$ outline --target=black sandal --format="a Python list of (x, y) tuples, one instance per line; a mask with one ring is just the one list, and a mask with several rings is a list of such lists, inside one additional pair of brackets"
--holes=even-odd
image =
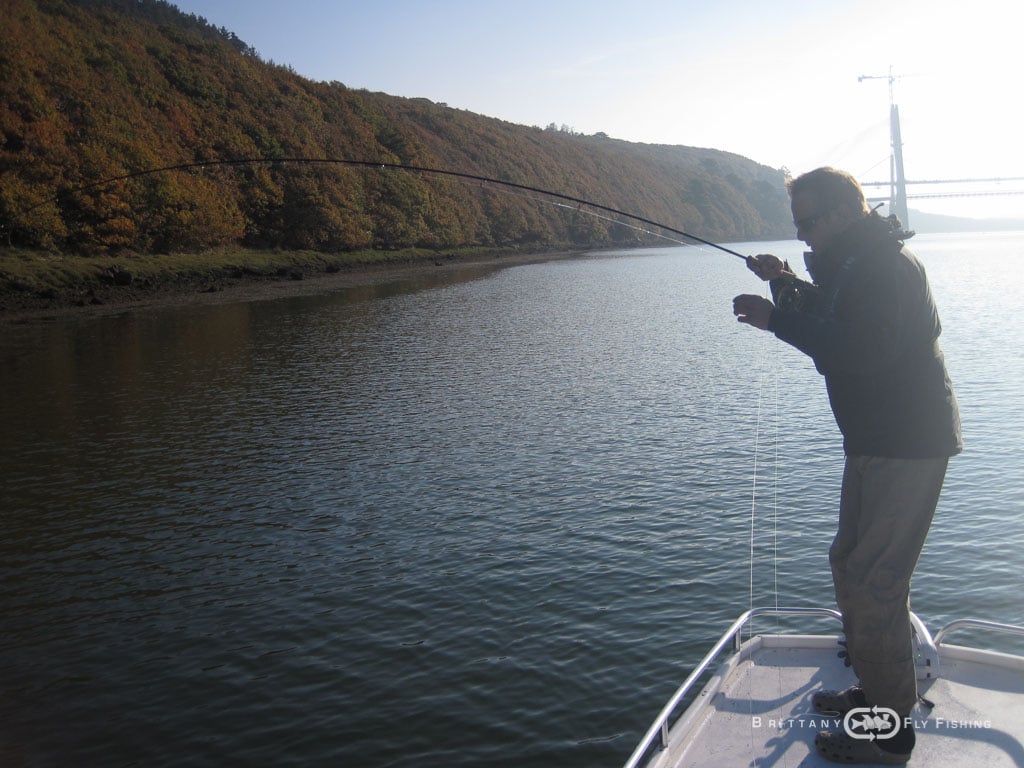
[(814, 743), (819, 755), (832, 762), (850, 764), (903, 765), (909, 761), (911, 754), (889, 752), (880, 748), (875, 740), (863, 739), (856, 739), (844, 732), (819, 731)]
[(853, 685), (842, 691), (828, 690), (819, 691), (812, 695), (811, 702), (814, 711), (821, 714), (827, 714), (841, 717), (854, 708), (864, 707), (867, 703), (860, 685)]

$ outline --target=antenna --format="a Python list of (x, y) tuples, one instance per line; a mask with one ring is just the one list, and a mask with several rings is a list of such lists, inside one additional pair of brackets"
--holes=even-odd
[(858, 77), (858, 82), (883, 79), (888, 81), (889, 91), (890, 113), (891, 149), (890, 162), (890, 211), (896, 214), (905, 228), (909, 228), (909, 215), (907, 206), (906, 181), (902, 152), (902, 143), (898, 108), (894, 99), (894, 82), (902, 77), (894, 74), (890, 64), (888, 75), (862, 75)]

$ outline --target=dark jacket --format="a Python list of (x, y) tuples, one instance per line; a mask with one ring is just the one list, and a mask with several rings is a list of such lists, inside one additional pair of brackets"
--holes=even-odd
[(814, 281), (813, 285), (788, 276), (771, 282), (777, 302), (768, 327), (776, 336), (810, 356), (819, 372), (824, 375), (833, 413), (844, 438), (844, 451), (849, 455), (912, 458), (949, 457), (963, 450), (957, 404), (938, 341), (942, 329), (923, 266), (901, 241), (910, 234), (902, 232), (895, 219), (885, 219), (874, 213), (850, 226), (827, 251), (811, 254), (808, 263)]

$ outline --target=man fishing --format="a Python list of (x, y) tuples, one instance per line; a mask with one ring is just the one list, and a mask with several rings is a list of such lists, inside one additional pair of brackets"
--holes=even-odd
[(910, 581), (935, 511), (949, 458), (963, 450), (958, 408), (939, 344), (940, 322), (923, 266), (902, 242), (913, 234), (904, 232), (895, 217), (884, 218), (869, 209), (860, 186), (850, 174), (831, 168), (819, 168), (787, 182), (797, 234), (812, 250), (804, 256), (812, 282), (800, 281), (779, 258), (767, 254), (748, 258), (748, 267), (769, 283), (774, 301), (755, 295), (736, 296), (732, 309), (740, 322), (765, 330), (808, 355), (825, 381), (833, 413), (842, 435), (846, 458), (839, 508), (838, 530), (829, 552), (837, 603), (842, 614), (848, 657), (860, 683), (842, 691), (820, 691), (811, 698), (816, 711), (841, 715), (859, 707), (889, 708), (899, 715), (898, 732), (855, 734), (822, 730), (814, 741), (819, 754), (834, 762), (898, 765), (908, 762), (916, 740), (910, 714), (918, 699), (909, 613)]

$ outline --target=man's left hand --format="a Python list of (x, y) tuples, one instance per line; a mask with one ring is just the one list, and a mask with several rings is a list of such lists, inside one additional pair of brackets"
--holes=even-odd
[(739, 322), (744, 323), (763, 330), (767, 330), (775, 305), (767, 299), (756, 295), (744, 294), (733, 298), (733, 311)]

